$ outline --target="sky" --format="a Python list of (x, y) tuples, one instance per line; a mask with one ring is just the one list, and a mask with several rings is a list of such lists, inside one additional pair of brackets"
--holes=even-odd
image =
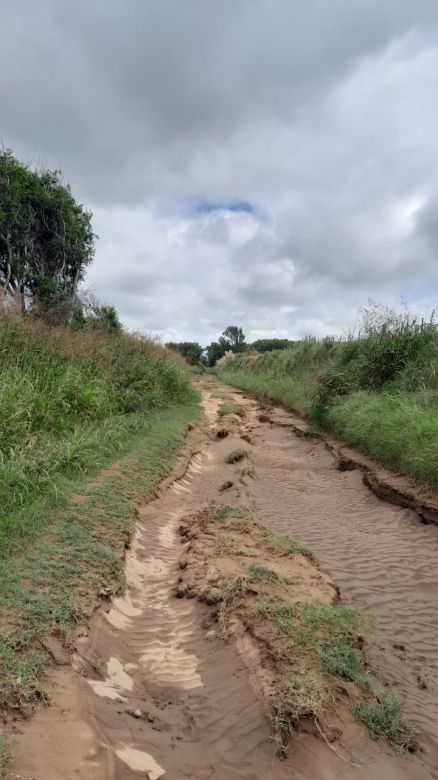
[(86, 275), (85, 286), (104, 303), (115, 305), (126, 328), (174, 341), (195, 339), (205, 346), (231, 324), (242, 325), (249, 341), (261, 337), (297, 338), (342, 333), (356, 320), (358, 308), (373, 300), (398, 307), (403, 300), (414, 311), (427, 312), (438, 303), (438, 5), (435, 0), (197, 0), (0, 0), (0, 141), (28, 163), (61, 167), (77, 198), (92, 211), (97, 240), (95, 261)]

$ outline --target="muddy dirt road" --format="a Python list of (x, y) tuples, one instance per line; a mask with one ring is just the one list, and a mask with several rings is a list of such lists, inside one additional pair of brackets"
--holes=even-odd
[[(421, 525), (415, 514), (380, 501), (364, 486), (360, 472), (340, 472), (324, 444), (298, 438), (288, 426), (286, 413), (271, 409), (267, 418), (256, 402), (228, 389), (218, 390), (245, 406), (246, 417), (236, 419), (235, 429), (226, 439), (217, 439), (218, 410), (222, 400), (215, 385), (203, 385), (204, 419), (200, 427), (191, 432), (172, 477), (162, 485), (156, 501), (138, 508), (136, 531), (126, 558), (126, 592), (97, 613), (87, 634), (78, 642), (72, 668), (57, 670), (51, 690), (52, 706), (41, 710), (15, 734), (14, 754), (7, 777), (31, 780), (108, 780), (138, 777), (207, 780), (307, 778), (314, 780), (438, 778), (438, 700), (436, 680), (438, 661), (438, 616), (437, 611), (438, 527)], [(309, 544), (320, 558), (323, 568), (340, 588), (343, 601), (355, 601), (372, 608), (376, 618), (376, 631), (370, 657), (377, 676), (395, 686), (407, 700), (407, 715), (417, 729), (421, 750), (416, 756), (400, 756), (384, 743), (371, 741), (360, 726), (347, 724), (337, 749), (343, 759), (310, 732), (294, 737), (286, 760), (275, 757), (269, 724), (253, 678), (252, 660), (236, 644), (219, 642), (210, 606), (176, 596), (183, 544), (178, 530), (182, 519), (205, 505), (252, 502), (264, 522)], [(251, 438), (246, 444), (251, 468), (225, 462), (226, 453), (242, 443), (241, 435)]]

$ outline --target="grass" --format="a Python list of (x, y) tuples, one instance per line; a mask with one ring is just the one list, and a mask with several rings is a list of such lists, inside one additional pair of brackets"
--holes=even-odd
[(277, 554), (282, 555), (301, 554), (307, 557), (316, 565), (319, 563), (316, 555), (309, 547), (287, 535), (275, 535), (273, 534), (268, 542), (269, 548), (277, 552)]
[(178, 403), (188, 402), (192, 396), (189, 373), (174, 354), (144, 339), (123, 335), (108, 335), (95, 330), (75, 332), (68, 328), (50, 327), (42, 322), (22, 318), (14, 312), (1, 310), (0, 315), (0, 555), (19, 548), (23, 541), (43, 524), (46, 509), (68, 492), (68, 485), (73, 479), (83, 478), (126, 451), (131, 438), (148, 427), (149, 421), (157, 411)]
[(299, 603), (267, 599), (262, 597), (258, 601), (256, 607), (258, 614), (272, 621), (279, 635), (287, 639), (286, 643), (280, 644), (281, 652), (293, 652), (298, 655), (304, 653), (311, 653), (319, 664), (322, 671), (363, 686), (366, 678), (364, 653), (358, 643), (358, 637), (368, 635), (371, 627), (369, 616), (356, 608), (348, 605), (333, 606), (317, 602), (313, 603)]
[(233, 464), (241, 461), (247, 457), (247, 451), (238, 447), (237, 449), (230, 451), (226, 457), (226, 463)]
[(438, 487), (438, 392), (421, 392), (408, 394), (401, 392), (384, 392), (377, 394), (364, 391), (359, 391), (339, 399), (327, 412), (327, 426), (338, 436), (344, 439), (351, 445), (384, 465), (422, 481), (434, 488)]
[(227, 555), (232, 554), (237, 552), (238, 548), (238, 542), (231, 534), (225, 533), (218, 533), (216, 540), (216, 551), (217, 555)]
[(438, 488), (438, 327), (434, 320), (422, 321), (405, 312), (400, 313), (372, 307), (365, 315), (358, 335), (338, 341), (328, 338), (321, 340), (307, 339), (281, 351), (237, 355), (223, 370), (217, 369), (217, 375), (221, 381), (250, 392), (262, 400), (280, 403), (307, 416), (312, 428), (329, 430), (347, 443), (386, 466), (410, 477), (434, 489)]
[(267, 581), (268, 582), (278, 582), (282, 580), (282, 577), (273, 569), (260, 564), (253, 563), (248, 566), (247, 578), (251, 582)]
[(44, 672), (49, 659), (41, 644), (42, 637), (53, 634), (68, 648), (76, 626), (88, 619), (101, 589), (108, 586), (116, 593), (123, 587), (123, 568), (121, 553), (133, 530), (135, 505), (138, 497), (147, 500), (157, 482), (167, 474), (180, 447), (187, 425), (195, 420), (198, 410), (197, 403), (192, 402), (155, 413), (150, 417), (148, 429), (131, 441), (129, 453), (120, 462), (112, 474), (95, 484), (69, 483), (77, 495), (57, 507), (45, 508), (44, 525), (40, 522), (41, 533), (34, 536), (18, 555), (0, 558), (1, 577), (0, 604), (2, 627), (0, 642), (0, 705), (26, 710), (37, 699), (44, 698)]
[(220, 505), (214, 512), (214, 517), (218, 519), (222, 519), (224, 528), (242, 533), (246, 533), (250, 531), (253, 524), (250, 518), (249, 511), (238, 506)]
[(219, 416), (223, 417), (230, 414), (235, 414), (243, 418), (246, 414), (244, 407), (236, 403), (228, 402), (224, 402), (226, 403), (221, 404), (219, 408)]
[(353, 713), (357, 720), (364, 723), (370, 735), (375, 739), (383, 737), (400, 749), (411, 751), (415, 749), (415, 739), (413, 730), (406, 723), (403, 716), (403, 706), (401, 701), (390, 689), (382, 688), (375, 695), (375, 700), (366, 700), (359, 703), (353, 708)]
[(285, 753), (288, 740), (296, 731), (300, 722), (303, 718), (320, 719), (326, 709), (328, 698), (328, 691), (321, 681), (311, 676), (307, 673), (294, 673), (283, 676), (278, 682), (273, 695), (272, 708), (272, 718), (273, 730), (277, 740), (281, 743), (279, 753)]

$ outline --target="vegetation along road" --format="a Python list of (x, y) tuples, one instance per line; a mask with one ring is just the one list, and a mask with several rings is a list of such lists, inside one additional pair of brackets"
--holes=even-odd
[[(11, 751), (7, 771), (10, 778), (160, 778), (320, 778), (437, 778), (438, 752), (436, 571), (438, 562), (438, 526), (422, 524), (416, 512), (381, 500), (364, 483), (362, 470), (354, 467), (354, 455), (339, 452), (321, 438), (307, 435), (303, 421), (205, 377), (199, 380), (203, 409), (201, 422), (192, 425), (170, 475), (164, 478), (150, 500), (140, 499), (142, 458), (120, 461), (75, 498), (77, 511), (101, 519), (102, 507), (111, 507), (111, 518), (131, 515), (134, 507), (122, 496), (135, 494), (135, 530), (124, 557), (125, 588), (118, 587), (108, 571), (98, 610), (80, 617), (70, 636), (71, 658), (54, 639), (45, 641), (58, 663), (45, 680), (45, 694), (52, 706), (38, 708), (31, 720), (10, 723)], [(123, 501), (115, 506), (114, 484)], [(83, 604), (84, 593), (79, 588), (76, 599)], [(349, 460), (349, 471), (338, 468)]]

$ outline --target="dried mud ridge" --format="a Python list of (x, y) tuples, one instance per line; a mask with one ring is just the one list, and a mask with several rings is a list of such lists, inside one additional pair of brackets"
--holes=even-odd
[[(324, 676), (316, 666), (309, 647), (299, 650), (293, 640), (276, 628), (271, 612), (296, 604), (323, 604), (333, 606), (339, 604), (339, 593), (327, 576), (318, 571), (312, 560), (312, 554), (292, 553), (287, 550), (287, 537), (277, 537), (255, 518), (249, 507), (221, 505), (207, 508), (185, 518), (179, 528), (186, 550), (179, 563), (183, 573), (179, 579), (177, 593), (179, 597), (194, 598), (215, 608), (211, 612), (215, 627), (210, 633), (212, 637), (235, 643), (247, 666), (262, 707), (271, 726), (273, 743), (278, 756), (283, 758), (288, 754), (290, 738), (303, 730), (332, 742), (341, 736), (340, 724), (349, 716), (349, 705), (362, 696), (355, 686)], [(359, 635), (353, 639), (359, 649), (363, 646), (363, 638)]]
[[(203, 385), (204, 419), (201, 428), (192, 430), (171, 478), (164, 480), (151, 503), (138, 507), (135, 533), (125, 558), (126, 586), (124, 594), (108, 601), (95, 615), (88, 630), (77, 640), (72, 669), (58, 668), (50, 692), (52, 707), (43, 708), (14, 734), (14, 753), (7, 777), (31, 780), (156, 778), (210, 780), (357, 779), (393, 780), (434, 778), (434, 743), (430, 736), (438, 721), (430, 702), (433, 692), (428, 671), (424, 690), (416, 683), (413, 695), (410, 687), (411, 657), (403, 631), (412, 608), (403, 594), (402, 619), (398, 614), (398, 603), (383, 610), (384, 627), (367, 649), (380, 681), (395, 684), (411, 704), (422, 753), (398, 755), (385, 741), (372, 741), (352, 716), (351, 705), (365, 694), (356, 684), (327, 675), (308, 643), (294, 644), (302, 604), (340, 607), (340, 593), (328, 574), (333, 571), (344, 595), (350, 592), (360, 604), (377, 584), (379, 594), (389, 567), (379, 574), (378, 553), (368, 560), (359, 538), (369, 500), (377, 521), (384, 505), (357, 481), (357, 471), (341, 473), (333, 465), (333, 458), (322, 443), (301, 439), (284, 426), (284, 412), (269, 410), (269, 420), (259, 421), (263, 410), (257, 403), (231, 391)], [(345, 550), (340, 534), (348, 531), (352, 496), (362, 512), (354, 544), (348, 537)], [(290, 549), (286, 535), (308, 542), (322, 560), (322, 570), (307, 547)], [(231, 403), (241, 402), (245, 413), (219, 414), (224, 394)], [(350, 638), (353, 648), (362, 651), (365, 642), (357, 623)], [(433, 642), (423, 667), (435, 664), (438, 654)], [(431, 731), (415, 713), (420, 696), (423, 715), (431, 721)], [(410, 523), (410, 531), (426, 533), (434, 527)], [(345, 576), (343, 565), (351, 561), (355, 574)], [(425, 636), (417, 624), (418, 640), (425, 645)], [(283, 631), (285, 617), (293, 631)], [(351, 585), (360, 583), (359, 594)], [(391, 507), (390, 513), (406, 511)]]

